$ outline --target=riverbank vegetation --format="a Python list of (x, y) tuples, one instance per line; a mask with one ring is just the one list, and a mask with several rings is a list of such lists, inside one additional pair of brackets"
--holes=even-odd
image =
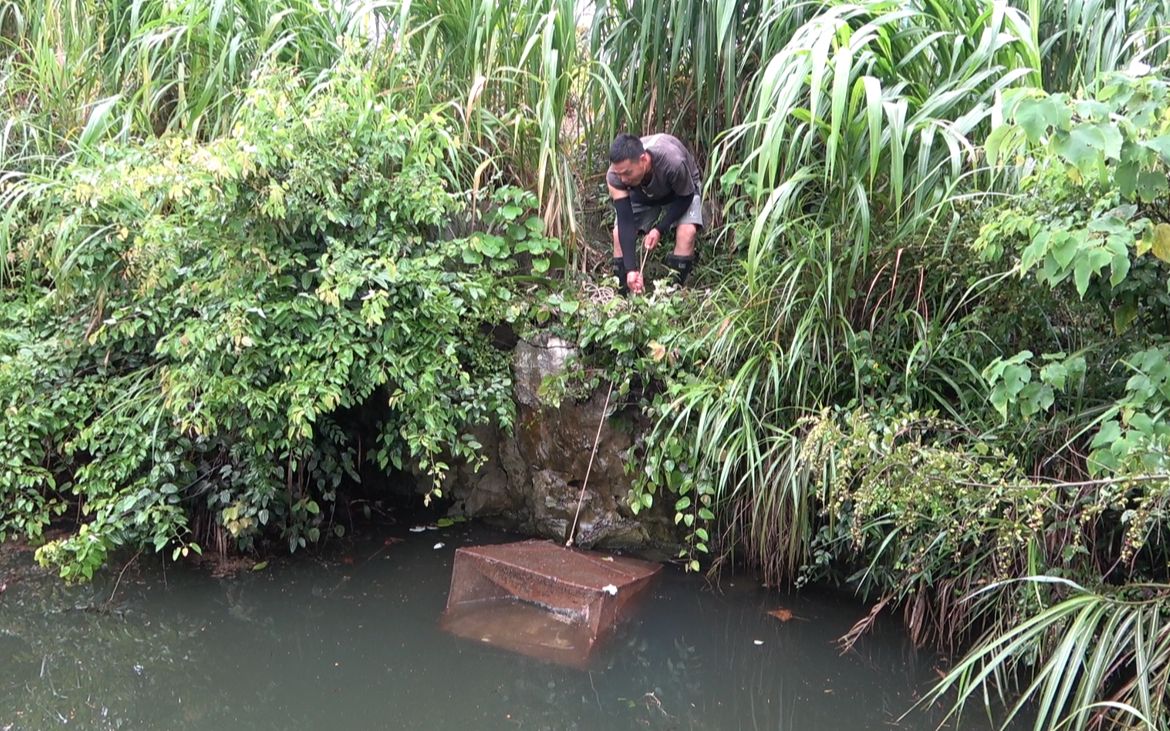
[[(67, 578), (90, 576), (117, 547), (152, 547), (172, 555), (277, 536), (295, 550), (340, 527), (330, 516), (365, 464), (415, 470), (439, 482), (454, 460), (480, 460), (472, 428), (512, 421), (509, 356), (493, 344), (492, 328), (555, 329), (583, 346), (585, 388), (612, 374), (620, 400), (643, 408), (654, 426), (631, 456), (634, 510), (667, 503), (685, 533), (684, 561), (695, 567), (742, 559), (772, 585), (832, 582), (856, 589), (880, 612), (901, 612), (915, 641), (943, 646), (960, 658), (939, 689), (975, 701), (991, 687), (1029, 706), (1039, 728), (1170, 728), (1169, 351), (1170, 111), (1166, 3), (1030, 2), (594, 3), (587, 18), (571, 0), (317, 4), (300, 1), (11, 0), (0, 3), (1, 194), (0, 235), (0, 429), (0, 536), (39, 537), (50, 521), (69, 518), (77, 530), (38, 552)], [(675, 131), (704, 160), (712, 218), (695, 287), (627, 301), (605, 294), (608, 232), (595, 229), (607, 140), (618, 129)]]

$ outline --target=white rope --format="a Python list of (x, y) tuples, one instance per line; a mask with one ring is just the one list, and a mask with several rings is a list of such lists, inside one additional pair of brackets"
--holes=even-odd
[[(584, 496), (588, 481), (599, 444), (600, 435), (606, 416), (613, 389), (613, 384), (611, 380), (603, 407), (601, 417), (599, 421), (586, 474), (578, 498), (578, 503), (573, 522), (565, 546), (569, 548), (573, 545)], [(638, 273), (641, 275), (648, 257), (648, 251), (643, 247), (642, 256)]]
[(613, 384), (611, 380), (598, 425), (586, 474), (578, 498), (578, 503), (574, 520), (565, 545), (570, 548), (573, 544), (586, 488), (598, 447), (601, 430), (605, 420), (608, 407), (613, 388)]

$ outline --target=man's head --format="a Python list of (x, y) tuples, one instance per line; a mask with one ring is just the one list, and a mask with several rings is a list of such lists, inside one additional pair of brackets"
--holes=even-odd
[(615, 138), (611, 146), (610, 157), (613, 171), (625, 186), (633, 186), (641, 184), (651, 169), (651, 158), (644, 148), (639, 137), (625, 133), (621, 133)]

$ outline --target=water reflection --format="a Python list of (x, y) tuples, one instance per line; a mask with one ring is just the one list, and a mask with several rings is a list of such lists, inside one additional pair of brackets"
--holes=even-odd
[[(811, 595), (785, 597), (757, 589), (749, 580), (728, 581), (715, 593), (696, 577), (665, 570), (637, 615), (618, 630), (584, 671), (544, 663), (441, 633), (436, 624), (446, 600), (453, 550), (462, 545), (510, 539), (457, 526), (437, 533), (404, 535), (401, 544), (350, 543), (329, 561), (305, 556), (274, 560), (267, 569), (226, 578), (140, 560), (122, 575), (113, 603), (114, 571), (86, 587), (68, 587), (28, 572), (29, 553), (8, 554), (0, 571), (27, 574), (0, 596), (0, 731), (72, 726), (96, 729), (463, 729), (660, 729), (731, 730), (884, 729), (914, 702), (915, 695), (933, 676), (930, 658), (910, 651), (900, 633), (885, 631), (864, 639), (855, 653), (841, 657), (833, 642), (863, 613), (861, 607)], [(936, 720), (917, 713), (900, 727), (933, 730)], [(793, 615), (787, 622), (766, 614), (781, 605)], [(446, 547), (434, 551), (437, 534)]]

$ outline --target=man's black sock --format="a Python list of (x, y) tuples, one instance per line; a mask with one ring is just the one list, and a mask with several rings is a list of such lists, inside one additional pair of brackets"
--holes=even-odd
[(629, 295), (629, 290), (626, 277), (627, 273), (625, 266), (624, 259), (620, 257), (613, 257), (612, 262), (613, 271), (618, 283), (618, 292), (623, 296)]
[(680, 256), (672, 253), (666, 257), (666, 264), (673, 272), (675, 281), (679, 287), (685, 286), (687, 280), (695, 262), (695, 257), (693, 254), (688, 256)]

